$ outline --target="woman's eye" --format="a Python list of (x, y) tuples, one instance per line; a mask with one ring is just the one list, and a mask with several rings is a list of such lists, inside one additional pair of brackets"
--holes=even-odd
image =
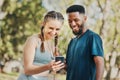
[(53, 30), (53, 28), (51, 26), (49, 29)]
[(59, 28), (55, 30), (57, 31), (61, 30), (59, 29)]

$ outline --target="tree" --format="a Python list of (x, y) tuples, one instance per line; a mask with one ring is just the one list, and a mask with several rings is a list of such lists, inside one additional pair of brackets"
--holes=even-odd
[(118, 0), (111, 1), (109, 0), (90, 0), (93, 1), (92, 3), (87, 6), (90, 7), (91, 7), (90, 12), (93, 10), (94, 12), (92, 16), (90, 17), (94, 19), (96, 24), (93, 25), (96, 26), (92, 28), (102, 37), (102, 39), (104, 44), (103, 47), (104, 45), (105, 61), (105, 74), (104, 76), (106, 80), (116, 79), (114, 80), (120, 79), (120, 75), (119, 77), (120, 72), (119, 67), (120, 69), (120, 36), (117, 35), (120, 35), (120, 29), (119, 31), (120, 25), (120, 11), (118, 11), (120, 6), (120, 1)]
[(4, 0), (4, 2), (1, 8), (1, 12), (2, 11), (7, 14), (6, 15), (0, 22), (1, 23), (0, 26), (2, 26), (1, 29), (1, 36), (2, 40), (1, 41), (1, 45), (2, 47), (0, 49), (0, 59), (1, 59), (5, 58), (6, 60), (13, 59), (18, 59), (22, 52), (23, 45), (27, 37), (32, 34), (36, 32), (39, 32), (40, 30), (40, 23), (42, 19), (43, 13), (46, 11), (42, 5), (42, 1), (40, 0)]
[[(118, 0), (86, 0), (81, 0), (67, 1), (67, 2), (64, 0), (61, 2), (54, 4), (54, 1), (56, 0), (53, 0), (49, 3), (53, 4), (53, 7), (56, 10), (60, 9), (59, 10), (61, 13), (63, 10), (63, 14), (65, 12), (64, 10), (69, 6), (73, 4), (81, 4), (85, 6), (87, 12), (88, 20), (88, 25), (90, 25), (89, 27), (99, 34), (102, 38), (103, 42), (105, 57), (105, 73), (104, 77), (106, 80), (115, 79), (120, 79), (120, 75), (119, 77), (120, 72), (119, 67), (120, 69), (120, 28), (120, 12), (119, 7), (120, 9), (120, 1)], [(69, 29), (66, 24), (64, 25), (67, 27), (63, 27), (63, 30), (61, 34), (59, 45), (61, 53), (65, 54), (66, 52), (67, 46), (70, 39), (72, 35), (71, 34)], [(60, 4), (63, 2), (62, 7)], [(51, 7), (52, 5), (46, 5)], [(72, 4), (67, 4), (70, 3)], [(43, 0), (45, 1), (47, 0)]]

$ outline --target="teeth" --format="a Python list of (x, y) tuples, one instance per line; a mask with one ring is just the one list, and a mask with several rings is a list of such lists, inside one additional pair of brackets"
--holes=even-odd
[(73, 29), (77, 29), (77, 27), (73, 27)]

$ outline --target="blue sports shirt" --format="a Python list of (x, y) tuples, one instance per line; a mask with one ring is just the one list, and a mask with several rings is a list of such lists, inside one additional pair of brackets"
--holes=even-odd
[(72, 39), (69, 44), (68, 47), (66, 58), (67, 70), (67, 77), (66, 77), (67, 79), (65, 80), (95, 80), (96, 72), (96, 68), (95, 63), (93, 59), (94, 56), (99, 56), (103, 57), (104, 54), (102, 45), (102, 41), (99, 35), (95, 33), (88, 29), (83, 35), (78, 38), (77, 37)]

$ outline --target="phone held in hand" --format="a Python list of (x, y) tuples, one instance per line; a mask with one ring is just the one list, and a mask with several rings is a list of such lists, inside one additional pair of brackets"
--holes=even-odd
[(62, 61), (60, 62), (64, 63), (64, 57), (62, 56), (56, 56), (55, 59), (56, 63), (58, 61)]

